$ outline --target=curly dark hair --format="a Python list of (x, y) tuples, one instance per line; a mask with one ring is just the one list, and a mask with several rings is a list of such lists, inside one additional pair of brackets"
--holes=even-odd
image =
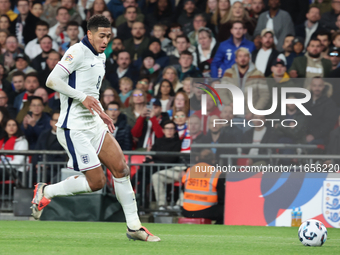
[(95, 15), (94, 15), (88, 20), (87, 27), (88, 30), (96, 32), (97, 31), (99, 27), (111, 27), (110, 21), (103, 15), (97, 15), (99, 14)]

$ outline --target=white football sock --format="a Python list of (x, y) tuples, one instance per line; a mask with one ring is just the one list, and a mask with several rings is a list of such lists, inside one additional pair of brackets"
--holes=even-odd
[(58, 183), (46, 186), (44, 189), (44, 196), (49, 199), (50, 199), (56, 196), (68, 196), (77, 194), (82, 193), (88, 193), (93, 191), (90, 188), (86, 178), (85, 175), (82, 174), (78, 176), (72, 176)]
[(129, 176), (121, 178), (117, 178), (113, 177), (114, 181), (115, 194), (123, 209), (125, 216), (128, 228), (132, 230), (138, 230), (142, 227), (137, 211), (137, 206), (134, 192), (132, 188), (130, 180), (130, 176)]

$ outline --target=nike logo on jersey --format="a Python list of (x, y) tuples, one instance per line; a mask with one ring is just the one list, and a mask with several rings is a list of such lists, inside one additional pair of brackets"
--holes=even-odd
[(92, 65), (91, 63), (91, 67), (95, 66), (97, 64)]

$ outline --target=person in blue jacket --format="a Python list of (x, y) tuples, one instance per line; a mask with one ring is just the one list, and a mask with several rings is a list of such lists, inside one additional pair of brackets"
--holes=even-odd
[(244, 35), (245, 35), (247, 31), (245, 25), (240, 21), (235, 21), (232, 26), (231, 30), (231, 37), (227, 40), (222, 42), (219, 47), (217, 51), (211, 64), (211, 78), (218, 78), (222, 77), (225, 71), (230, 68), (235, 62), (235, 51), (241, 47), (247, 48), (250, 53), (256, 49), (254, 43), (246, 39)]

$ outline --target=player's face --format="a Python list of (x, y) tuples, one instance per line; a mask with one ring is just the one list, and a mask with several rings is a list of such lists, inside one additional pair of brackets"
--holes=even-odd
[(91, 43), (95, 50), (99, 53), (103, 53), (105, 50), (110, 40), (112, 31), (110, 27), (99, 27), (97, 31), (93, 33), (91, 32), (93, 31), (88, 31), (88, 35), (90, 43)]

